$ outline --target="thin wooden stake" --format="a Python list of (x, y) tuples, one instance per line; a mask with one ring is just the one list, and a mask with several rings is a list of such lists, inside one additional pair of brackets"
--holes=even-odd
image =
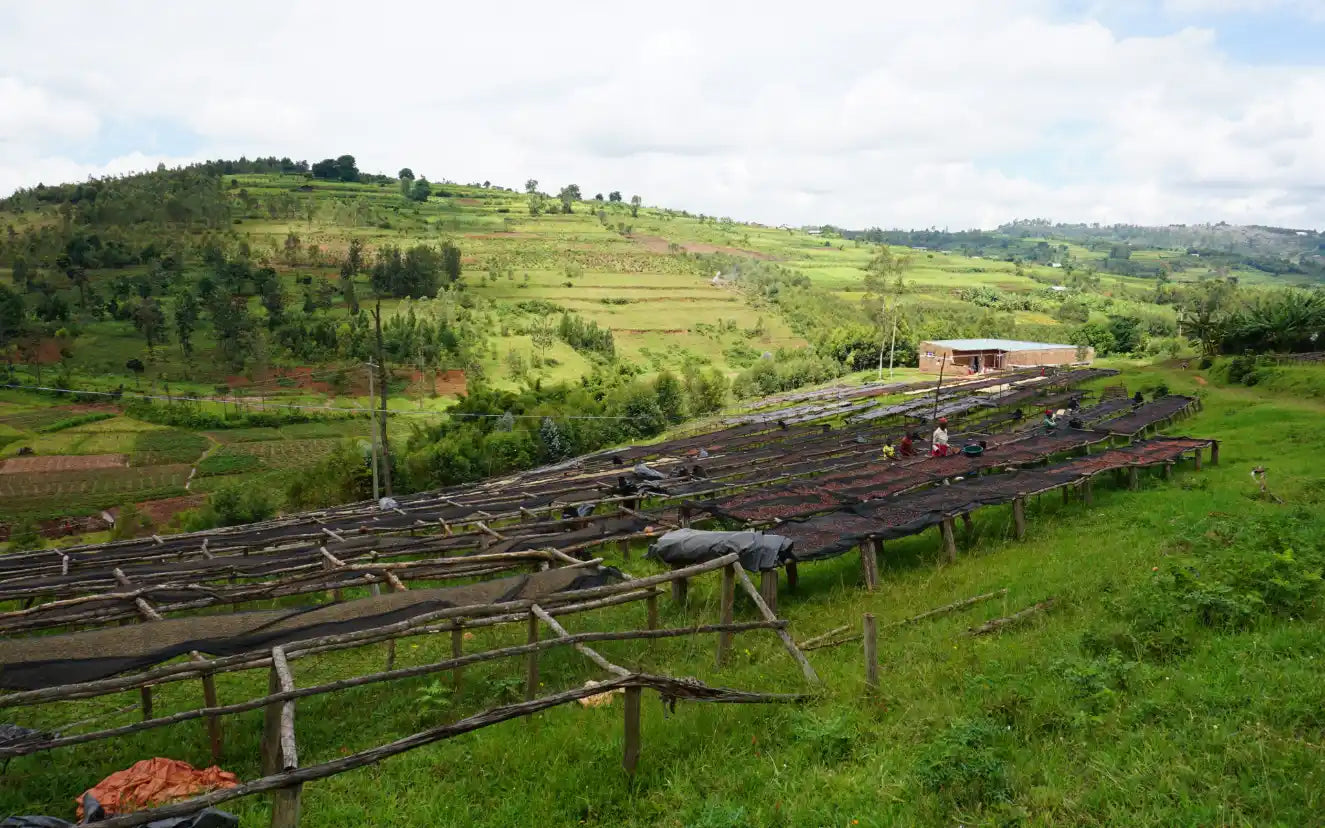
[(875, 616), (869, 612), (863, 615), (863, 628), (864, 650), (866, 685), (867, 691), (872, 694), (877, 692), (879, 680), (877, 650), (877, 629)]
[[(453, 659), (459, 659), (463, 653), (463, 619), (456, 619), (451, 634), (451, 655)], [(457, 667), (452, 670), (453, 691), (457, 692), (461, 689), (463, 668)]]
[(673, 603), (684, 606), (688, 600), (688, 578), (678, 578), (671, 581), (671, 598)]
[(1219, 452), (1220, 444), (1217, 439), (1210, 444), (1210, 465), (1219, 465)]
[(778, 591), (778, 575), (776, 569), (772, 569), (761, 572), (760, 593), (766, 603), (772, 611), (776, 614), (777, 609)]
[(659, 614), (657, 594), (656, 592), (649, 595), (646, 600), (647, 614), (647, 628), (651, 630), (658, 629), (659, 625)]
[(624, 735), (623, 768), (627, 774), (634, 775), (640, 751), (641, 731), (641, 702), (642, 692), (639, 686), (629, 686), (625, 688), (624, 707)]
[(1194, 466), (1195, 470), (1200, 471), (1202, 468), (1202, 456), (1203, 452), (1202, 448), (1199, 447), (1194, 450)]
[[(536, 698), (539, 680), (539, 663), (538, 650), (533, 650), (526, 656), (526, 701)], [(531, 611), (528, 615), (527, 628), (527, 643), (534, 644), (538, 642), (540, 622), (538, 616)]]
[(1013, 513), (1015, 536), (1017, 540), (1025, 539), (1026, 531), (1025, 502), (1025, 493), (1019, 493), (1013, 501), (1012, 507)]
[(1139, 470), (1137, 466), (1133, 465), (1128, 467), (1128, 489), (1135, 490), (1139, 488)]
[(153, 700), (152, 687), (148, 685), (140, 688), (140, 704), (142, 713), (142, 717), (144, 721), (152, 718), (153, 708)]
[[(736, 573), (741, 564), (733, 562), (723, 567), (721, 584), (719, 624), (732, 624), (734, 615), (734, 600)], [(716, 655), (716, 664), (720, 667), (725, 664), (730, 650), (733, 636), (729, 631), (723, 631), (718, 637)]]
[[(221, 760), (222, 746), (222, 738), (219, 717), (214, 715), (206, 717), (211, 756), (214, 764), (219, 764)], [(219, 706), (214, 677), (211, 673), (205, 673), (201, 678), (205, 707), (212, 708)], [(191, 656), (192, 660), (200, 662), (206, 662), (205, 658), (197, 651), (192, 651)]]

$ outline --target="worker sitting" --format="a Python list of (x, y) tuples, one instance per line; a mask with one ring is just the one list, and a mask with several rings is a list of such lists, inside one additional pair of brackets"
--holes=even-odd
[(882, 456), (887, 460), (894, 460), (897, 456), (897, 451), (893, 444), (893, 438), (889, 435), (885, 440), (882, 450)]
[(1047, 432), (1053, 432), (1057, 426), (1057, 420), (1052, 409), (1046, 409), (1044, 412), (1044, 417), (1042, 424)]
[(949, 443), (949, 436), (947, 428), (947, 418), (940, 418), (932, 436), (932, 441), (931, 456), (947, 456), (950, 450)]
[(909, 457), (916, 456), (917, 452), (914, 445), (914, 441), (918, 439), (918, 435), (913, 432), (905, 433), (899, 445), (898, 454), (904, 457)]

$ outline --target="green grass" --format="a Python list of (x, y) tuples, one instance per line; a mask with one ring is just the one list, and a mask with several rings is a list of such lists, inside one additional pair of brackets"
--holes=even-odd
[[(1028, 539), (1014, 543), (1008, 509), (983, 509), (956, 565), (939, 565), (934, 534), (888, 543), (881, 589), (864, 593), (853, 557), (802, 567), (799, 594), (782, 593), (780, 609), (798, 640), (874, 613), (883, 625), (965, 597), (1007, 587), (1007, 598), (881, 635), (882, 690), (866, 698), (858, 644), (809, 654), (826, 683), (825, 695), (801, 707), (679, 705), (670, 717), (652, 697), (644, 705), (642, 761), (634, 781), (620, 773), (621, 709), (570, 707), (475, 733), (304, 788), (303, 825), (472, 825), (727, 826), (1025, 824), (1048, 825), (1305, 825), (1319, 822), (1325, 773), (1320, 757), (1325, 688), (1318, 676), (1325, 631), (1317, 598), (1309, 611), (1291, 616), (1258, 611), (1236, 628), (1209, 627), (1175, 603), (1165, 622), (1185, 635), (1182, 645), (1155, 656), (1129, 652), (1103, 657), (1089, 643), (1114, 630), (1193, 560), (1211, 563), (1242, 548), (1225, 540), (1248, 526), (1295, 527), (1302, 539), (1325, 537), (1319, 427), (1325, 406), (1304, 398), (1197, 384), (1194, 372), (1146, 368), (1123, 377), (1131, 388), (1166, 383), (1176, 392), (1205, 394), (1205, 410), (1172, 431), (1223, 439), (1221, 464), (1198, 473), (1183, 467), (1168, 484), (1147, 474), (1139, 492), (1098, 484), (1093, 508), (1048, 497), (1030, 503)], [(494, 704), (519, 692), (523, 664), (512, 662), (467, 669), (463, 691), (440, 711), (419, 704), (427, 678), (299, 702), (297, 720), (302, 764), (322, 762)], [(143, 756), (162, 755), (208, 765), (204, 728), (197, 722), (78, 749), (58, 756), (16, 759), (0, 792), (0, 811), (67, 814), (70, 795)], [(736, 687), (791, 691), (802, 689), (799, 674), (771, 635), (738, 635), (732, 664), (715, 670), (712, 638), (598, 647), (613, 662)], [(262, 713), (257, 711), (226, 720), (224, 767), (255, 778)], [(294, 662), (296, 681), (305, 684), (380, 668), (385, 650), (373, 649)], [(49, 727), (134, 703), (136, 693), (22, 713), (14, 720)], [(703, 623), (718, 615), (713, 577), (694, 581), (688, 610), (661, 602), (664, 624)], [(1051, 596), (1059, 598), (1053, 612), (998, 635), (967, 639), (964, 629)], [(548, 691), (602, 676), (572, 650), (545, 657), (541, 675)], [(644, 607), (632, 606), (563, 619), (571, 631), (644, 625)], [(446, 658), (450, 645), (443, 635), (402, 641), (398, 666)], [(197, 686), (183, 683), (157, 688), (158, 712), (197, 707)], [(265, 675), (220, 676), (221, 699), (236, 700), (265, 691)], [(1272, 458), (1270, 486), (1285, 504), (1259, 499), (1246, 469)], [(522, 630), (478, 631), (466, 650), (517, 642)], [(232, 805), (247, 825), (265, 822), (267, 802), (253, 798)], [(634, 558), (626, 568), (638, 576), (657, 568)], [(137, 714), (127, 711), (101, 724), (129, 724)], [(742, 596), (736, 615), (751, 619), (754, 610)]]

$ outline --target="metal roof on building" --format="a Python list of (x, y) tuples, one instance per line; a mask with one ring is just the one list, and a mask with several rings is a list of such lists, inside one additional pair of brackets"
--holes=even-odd
[(1019, 351), (1053, 349), (1076, 349), (1076, 345), (1034, 342), (998, 339), (978, 338), (973, 339), (933, 340), (921, 344), (931, 344), (959, 351), (971, 350), (976, 351)]

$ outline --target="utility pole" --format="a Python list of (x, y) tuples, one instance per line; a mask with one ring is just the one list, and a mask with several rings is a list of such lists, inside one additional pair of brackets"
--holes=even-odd
[(940, 373), (936, 389), (933, 410), (931, 420), (936, 420), (944, 369), (947, 354), (940, 357)]
[(392, 494), (392, 488), (390, 464), (390, 450), (387, 432), (387, 400), (388, 388), (381, 321), (380, 298), (376, 302), (374, 314), (377, 354), (378, 387), (380, 418), (378, 422), (378, 430), (381, 448), (382, 465), (381, 472), (384, 493), (389, 498)]
[(378, 435), (376, 419), (376, 411), (374, 403), (374, 372), (377, 366), (371, 359), (366, 364), (368, 373), (369, 393), (370, 401), (369, 405), (370, 421), (371, 459), (374, 503), (380, 499), (378, 464)]
[(894, 364), (896, 336), (898, 324), (898, 316), (896, 306), (894, 310), (892, 333), (889, 360), (889, 380), (893, 379), (894, 373)]

